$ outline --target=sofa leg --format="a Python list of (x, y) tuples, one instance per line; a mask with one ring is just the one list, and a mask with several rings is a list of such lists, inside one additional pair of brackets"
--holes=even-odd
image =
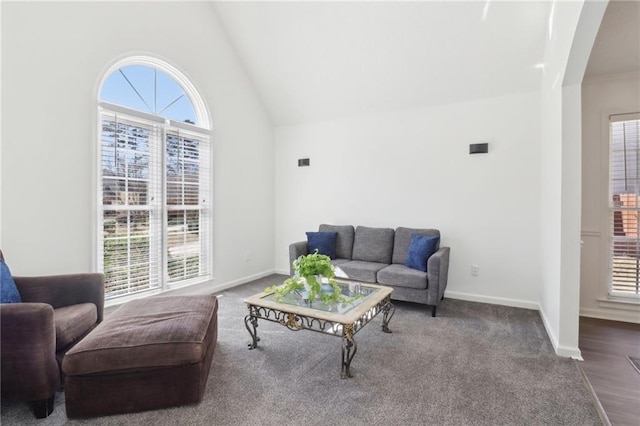
[(41, 418), (45, 418), (49, 416), (53, 412), (54, 406), (54, 402), (55, 394), (48, 399), (33, 401), (31, 403), (35, 417), (40, 419)]
[(431, 315), (432, 317), (436, 317), (436, 306), (434, 305), (432, 306), (431, 307)]

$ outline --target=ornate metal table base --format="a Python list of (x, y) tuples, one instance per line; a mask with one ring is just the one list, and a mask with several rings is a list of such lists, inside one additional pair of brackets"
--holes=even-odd
[(250, 334), (252, 338), (252, 343), (248, 344), (249, 350), (256, 348), (257, 344), (260, 339), (257, 335), (257, 330), (258, 324), (257, 317), (252, 316), (248, 314), (245, 318), (245, 325)]
[(353, 377), (350, 372), (350, 366), (351, 362), (357, 351), (357, 345), (353, 337), (353, 330), (352, 325), (345, 325), (345, 335), (343, 336), (342, 347), (342, 361), (341, 378), (349, 378)]
[[(293, 331), (308, 330), (336, 336), (342, 338), (341, 378), (351, 378), (350, 365), (357, 351), (357, 344), (354, 338), (355, 334), (381, 312), (383, 313), (382, 330), (387, 333), (391, 333), (388, 325), (396, 309), (387, 296), (368, 310), (352, 323), (346, 323), (318, 318), (289, 312), (279, 309), (263, 307), (247, 303), (249, 313), (244, 319), (246, 327), (253, 341), (247, 345), (250, 350), (256, 348), (260, 339), (257, 335), (258, 319), (279, 323)], [(283, 310), (288, 305), (282, 304)]]

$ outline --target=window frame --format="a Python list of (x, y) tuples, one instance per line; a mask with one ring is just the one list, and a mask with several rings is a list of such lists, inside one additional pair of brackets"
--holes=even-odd
[[(631, 207), (615, 206), (612, 178), (614, 165), (613, 152), (613, 127), (614, 123), (630, 121), (640, 121), (640, 113), (631, 112), (629, 113), (622, 113), (610, 114), (606, 116), (606, 144), (608, 153), (607, 158), (607, 230), (608, 234), (607, 245), (607, 292), (609, 300), (627, 301), (640, 304), (640, 258), (636, 262), (636, 293), (620, 291), (614, 288), (614, 255), (616, 243), (625, 242), (623, 238), (615, 235), (616, 221), (616, 213), (620, 213), (618, 222), (622, 221), (624, 228), (624, 212), (636, 213), (636, 235), (635, 239), (636, 249), (636, 257), (640, 257), (640, 229), (638, 222), (640, 218), (640, 188), (637, 187), (635, 193), (636, 197), (635, 206)], [(640, 185), (640, 143), (636, 153), (636, 186)]]
[[(96, 214), (93, 228), (95, 255), (93, 256), (96, 271), (104, 271), (104, 248), (102, 234), (105, 205), (103, 205), (102, 132), (102, 120), (106, 114), (118, 114), (122, 116), (154, 123), (160, 128), (159, 139), (161, 146), (159, 150), (160, 177), (161, 187), (159, 191), (162, 199), (158, 202), (161, 215), (158, 221), (161, 231), (157, 242), (160, 246), (158, 263), (160, 263), (159, 286), (136, 292), (112, 296), (105, 295), (106, 306), (122, 303), (130, 300), (213, 280), (213, 203), (213, 189), (212, 180), (213, 174), (212, 133), (208, 111), (197, 90), (185, 75), (174, 67), (161, 60), (146, 56), (128, 56), (113, 64), (103, 75), (97, 90), (96, 121), (96, 142), (93, 146), (92, 153), (96, 163), (96, 171), (93, 175), (96, 192)], [(204, 141), (206, 146), (204, 156), (198, 161), (208, 169), (204, 188), (199, 184), (199, 191), (206, 190), (206, 206), (202, 206), (201, 198), (197, 208), (206, 218), (206, 225), (198, 225), (200, 240), (200, 252), (205, 258), (202, 271), (197, 277), (174, 281), (169, 280), (168, 266), (167, 241), (168, 234), (167, 225), (169, 207), (167, 203), (167, 172), (166, 163), (167, 159), (166, 142), (168, 132), (177, 132), (196, 135)], [(196, 123), (192, 124), (171, 119), (99, 100), (100, 91), (107, 78), (115, 71), (128, 65), (142, 65), (155, 68), (172, 78), (181, 87), (191, 103), (196, 117)]]
[[(123, 67), (134, 65), (140, 65), (158, 69), (166, 74), (170, 77), (183, 89), (193, 106), (196, 120), (196, 126), (203, 129), (212, 130), (212, 124), (208, 109), (199, 91), (191, 82), (184, 72), (164, 60), (145, 55), (124, 55), (123, 59), (118, 60), (113, 64), (104, 72), (98, 85), (96, 99), (101, 102), (99, 98), (100, 91), (108, 77), (115, 71)], [(142, 111), (138, 111), (143, 114), (153, 115)]]

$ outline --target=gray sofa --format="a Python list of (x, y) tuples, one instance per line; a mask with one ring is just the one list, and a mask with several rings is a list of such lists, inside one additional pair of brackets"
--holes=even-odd
[[(333, 232), (337, 233), (335, 256), (332, 262), (337, 269), (337, 275), (361, 282), (378, 284), (393, 287), (392, 299), (425, 304), (431, 308), (431, 315), (435, 318), (437, 306), (444, 296), (447, 283), (450, 248), (436, 246), (436, 252), (427, 259), (427, 273), (405, 266), (411, 241), (412, 234), (431, 237), (440, 237), (440, 232), (435, 229), (423, 229), (399, 227), (394, 230), (390, 228), (354, 227), (350, 225), (343, 226), (323, 224), (319, 226), (319, 232)], [(300, 256), (308, 254), (307, 241), (300, 241), (289, 245), (290, 272), (293, 276), (292, 262)]]

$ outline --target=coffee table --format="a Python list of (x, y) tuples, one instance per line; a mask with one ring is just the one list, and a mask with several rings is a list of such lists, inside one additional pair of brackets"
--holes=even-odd
[(258, 319), (279, 323), (292, 331), (309, 330), (342, 338), (342, 349), (341, 378), (351, 378), (350, 365), (358, 347), (353, 336), (381, 312), (383, 313), (382, 324), (382, 330), (387, 333), (392, 333), (388, 326), (396, 308), (389, 301), (393, 288), (370, 284), (338, 281), (342, 293), (349, 301), (326, 304), (320, 301), (315, 301), (311, 303), (301, 295), (292, 293), (277, 302), (273, 293), (263, 292), (244, 299), (250, 312), (244, 319), (246, 327), (253, 341), (248, 345), (250, 350), (256, 348), (260, 339), (257, 334)]

